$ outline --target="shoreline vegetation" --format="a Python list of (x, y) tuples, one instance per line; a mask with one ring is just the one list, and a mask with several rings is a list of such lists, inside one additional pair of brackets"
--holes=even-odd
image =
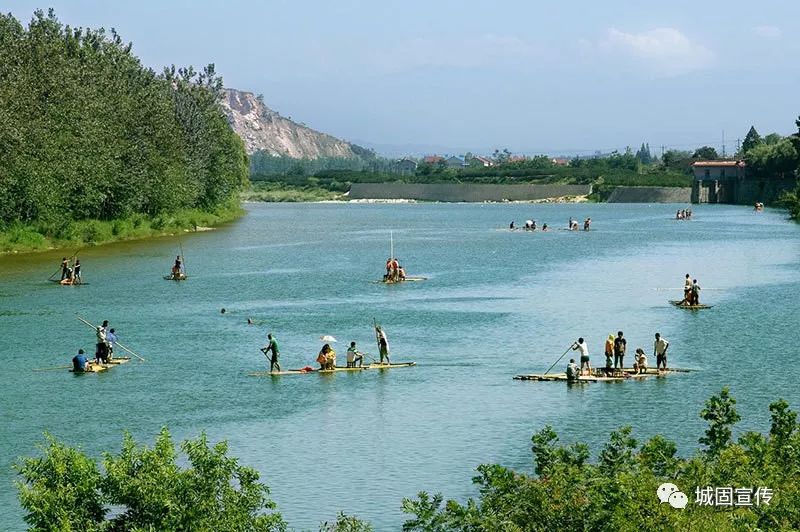
[(144, 66), (115, 30), (77, 28), (62, 24), (52, 10), (35, 12), (26, 26), (9, 14), (0, 17), (0, 127), (0, 253), (42, 250), (156, 236), (228, 222), (242, 214), (238, 193), (247, 186), (248, 164), (243, 142), (230, 127), (220, 104), (224, 84), (211, 64), (198, 72), (192, 67), (166, 67), (160, 74)]
[(236, 201), (209, 211), (187, 209), (150, 218), (140, 214), (112, 220), (101, 220), (93, 219), (69, 221), (57, 228), (36, 224), (15, 224), (0, 233), (0, 256), (9, 254), (43, 252), (63, 249), (71, 250), (123, 241), (138, 240), (173, 235), (179, 233), (208, 231), (237, 219), (246, 213)]
[[(707, 400), (699, 415), (708, 425), (698, 442), (701, 446), (691, 457), (679, 457), (676, 444), (660, 434), (642, 442), (634, 438), (630, 425), (614, 430), (594, 458), (587, 443), (563, 444), (552, 426), (545, 426), (531, 437), (533, 471), (516, 471), (497, 464), (479, 465), (473, 481), (480, 495), (461, 503), (422, 491), (414, 498), (403, 498), (401, 508), (408, 517), (402, 531), (525, 530), (795, 530), (800, 522), (800, 476), (800, 425), (786, 400), (776, 400), (769, 405), (771, 422), (768, 433), (747, 431), (734, 440), (732, 428), (741, 418), (727, 387)], [(20, 458), (15, 466), (20, 504), (30, 529), (99, 530), (237, 530), (284, 531), (289, 529), (258, 472), (228, 455), (226, 441), (211, 445), (204, 434), (177, 447), (164, 427), (151, 448), (138, 443), (126, 432), (120, 453), (105, 452), (99, 461), (47, 434), (37, 456)], [(335, 521), (320, 523), (320, 532), (368, 532), (374, 530), (372, 523), (341, 512)]]

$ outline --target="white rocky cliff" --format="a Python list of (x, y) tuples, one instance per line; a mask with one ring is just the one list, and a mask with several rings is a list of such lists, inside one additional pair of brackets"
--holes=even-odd
[(349, 143), (299, 124), (280, 115), (269, 108), (252, 93), (226, 88), (222, 105), (234, 130), (243, 140), (248, 154), (261, 151), (274, 155), (284, 155), (294, 158), (340, 157), (352, 158), (356, 156)]

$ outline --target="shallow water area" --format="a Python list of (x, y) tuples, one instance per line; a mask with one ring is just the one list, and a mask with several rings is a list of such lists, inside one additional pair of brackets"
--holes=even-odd
[[(342, 510), (373, 522), (377, 530), (398, 530), (403, 522), (401, 499), (425, 490), (461, 500), (476, 494), (470, 483), (476, 466), (489, 461), (531, 471), (530, 435), (550, 423), (565, 442), (587, 441), (595, 456), (611, 430), (630, 424), (639, 440), (661, 433), (676, 441), (683, 454), (693, 452), (704, 427), (697, 414), (709, 396), (728, 384), (743, 418), (736, 431), (768, 429), (768, 403), (781, 396), (797, 409), (800, 395), (792, 379), (800, 314), (800, 227), (776, 209), (757, 214), (747, 207), (697, 205), (692, 222), (673, 220), (677, 205), (569, 204), (247, 204), (248, 216), (219, 230), (182, 236), (188, 281), (163, 281), (180, 247), (176, 237), (89, 248), (79, 253), (87, 286), (63, 287), (47, 282), (64, 252), (0, 257), (0, 354), (7, 369), (0, 377), (0, 530), (24, 528), (11, 466), (19, 456), (33, 454), (45, 430), (94, 454), (119, 450), (123, 429), (149, 444), (164, 424), (178, 441), (205, 431), (211, 440), (228, 439), (231, 454), (260, 471), (290, 528), (313, 529)], [(658, 331), (670, 341), (670, 365), (698, 371), (638, 382), (598, 383), (571, 387), (559, 382), (513, 382), (514, 374), (544, 372), (579, 335), (587, 339), (594, 366), (601, 365), (604, 338), (623, 329), (631, 352), (640, 345), (652, 357), (653, 334)], [(284, 369), (313, 365), (322, 335), (334, 335), (341, 364), (350, 339), (374, 356), (373, 318), (386, 327), (394, 361), (416, 360), (417, 367), (323, 375), (247, 376), (268, 366), (259, 350), (271, 330), (279, 340)], [(65, 365), (79, 347), (93, 352), (94, 333), (76, 319), (76, 312), (96, 323), (108, 318), (124, 343), (147, 359), (88, 376), (36, 369)], [(395, 251), (409, 274), (427, 277), (427, 282), (380, 285), (392, 230)], [(700, 280), (702, 301), (714, 307), (697, 313), (673, 307), (687, 271)], [(506, 230), (511, 219), (520, 225), (528, 218), (550, 225), (549, 233)], [(593, 221), (590, 232), (565, 230), (569, 216)], [(555, 368), (563, 371), (570, 354)]]

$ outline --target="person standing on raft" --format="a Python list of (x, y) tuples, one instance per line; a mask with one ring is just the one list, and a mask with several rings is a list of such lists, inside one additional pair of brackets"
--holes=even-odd
[(627, 340), (625, 339), (622, 331), (618, 331), (618, 336), (614, 340), (614, 368), (617, 369), (617, 366), (620, 370), (624, 370), (624, 357), (626, 352)]
[(270, 373), (274, 371), (275, 367), (279, 373), (281, 369), (278, 359), (279, 359), (279, 346), (276, 340), (270, 332), (267, 336), (268, 341), (268, 345), (261, 349), (265, 356), (269, 353), (272, 353), (271, 357), (268, 357), (270, 361)]
[(386, 364), (390, 364), (389, 353), (388, 339), (385, 332), (380, 325), (376, 325), (375, 328), (376, 336), (376, 340), (378, 344), (380, 360), (380, 364), (384, 364), (383, 360), (386, 359)]
[(69, 261), (67, 257), (63, 257), (61, 263), (61, 282), (69, 277)]
[(688, 272), (685, 277), (684, 290), (684, 297), (680, 304), (682, 305), (686, 305), (690, 304), (692, 285), (693, 285), (691, 277)]
[(572, 350), (580, 350), (581, 355), (580, 358), (580, 371), (581, 375), (584, 375), (584, 366), (588, 371), (587, 375), (591, 376), (592, 371), (591, 370), (590, 358), (589, 356), (588, 347), (583, 338), (581, 337), (572, 346)]
[(604, 370), (607, 376), (610, 376), (613, 372), (614, 345), (614, 338), (613, 334), (609, 334), (604, 346), (605, 362), (605, 366)]
[(177, 279), (181, 277), (182, 271), (182, 261), (180, 256), (176, 256), (175, 262), (172, 268), (172, 275), (173, 279)]
[(665, 339), (661, 337), (660, 333), (655, 333), (654, 352), (654, 356), (656, 357), (657, 367), (657, 371), (662, 371), (662, 363), (663, 365), (663, 370), (666, 371), (667, 369), (667, 351), (669, 346), (669, 342)]
[(109, 351), (107, 340), (107, 335), (108, 321), (104, 320), (101, 326), (96, 326), (96, 336), (97, 340), (96, 347), (96, 355), (97, 363), (108, 363)]

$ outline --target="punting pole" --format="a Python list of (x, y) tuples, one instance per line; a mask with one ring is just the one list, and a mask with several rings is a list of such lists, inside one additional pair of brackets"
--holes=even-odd
[[(114, 343), (130, 354), (134, 356), (143, 362), (145, 359), (118, 341)], [(96, 330), (96, 326), (92, 324), (86, 320), (76, 313), (76, 317), (82, 322), (94, 330)]]
[(576, 344), (574, 342), (548, 369), (543, 375), (547, 375), (553, 368)]

